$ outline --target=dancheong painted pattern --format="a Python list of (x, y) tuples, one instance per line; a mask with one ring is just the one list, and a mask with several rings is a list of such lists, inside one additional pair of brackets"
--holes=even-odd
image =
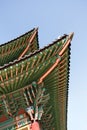
[(38, 36), (38, 30), (39, 29), (35, 28), (23, 35), (7, 43), (0, 45), (0, 130), (55, 130), (67, 130), (67, 117), (68, 95), (69, 78), (70, 60), (70, 45), (73, 35), (73, 33), (69, 34), (70, 35), (65, 35), (56, 40), (51, 44), (48, 45), (41, 49), (39, 49)]

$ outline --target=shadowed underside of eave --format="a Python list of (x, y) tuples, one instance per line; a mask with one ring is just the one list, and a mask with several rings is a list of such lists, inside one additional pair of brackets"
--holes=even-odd
[[(21, 90), (26, 86), (27, 86), (33, 82), (34, 81), (36, 81), (38, 84), (38, 81), (42, 75), (46, 73), (50, 67), (54, 64), (57, 58), (60, 58), (58, 54), (62, 49), (66, 41), (68, 36), (66, 34), (65, 36), (56, 41), (44, 48), (22, 58), (6, 65), (2, 66), (0, 69), (0, 95), (3, 95), (1, 96), (10, 94), (9, 95), (13, 92), (20, 90)], [(52, 126), (54, 129), (55, 130), (66, 130), (67, 128), (67, 110), (68, 92), (69, 73), (69, 69), (70, 63), (69, 65), (70, 59), (70, 46), (68, 46), (66, 50), (61, 57), (61, 60), (54, 70), (43, 80), (44, 86), (46, 89), (46, 93), (49, 93), (50, 95), (50, 99), (45, 109), (48, 110), (49, 106), (52, 106), (51, 112), (53, 116), (53, 119)], [(44, 128), (49, 128), (46, 130), (50, 130), (52, 125), (46, 126), (45, 118), (47, 118), (44, 115), (44, 119), (42, 119), (43, 124), (42, 122)], [(2, 110), (3, 112), (3, 108), (0, 106)], [(49, 121), (47, 124), (50, 123)]]
[(34, 34), (36, 30), (36, 33), (34, 37), (33, 38), (32, 43), (29, 48), (28, 50), (24, 55), (24, 56), (32, 52), (34, 52), (34, 51), (39, 49), (38, 38), (38, 33), (36, 29), (32, 29), (32, 30), (21, 36), (11, 41), (4, 44), (0, 45), (0, 66), (5, 66), (3, 65), (10, 63), (8, 62), (12, 62), (20, 57), (20, 56), (27, 47), (28, 45), (29, 47), (30, 41), (30, 40)]
[[(61, 40), (60, 41), (55, 43), (56, 44), (52, 44), (52, 46), (46, 47), (43, 49), (39, 51), (36, 51), (36, 53), (32, 54), (29, 56), (27, 56), (23, 58), (22, 59), (15, 62), (13, 62), (10, 64), (9, 64), (6, 66), (1, 67), (0, 76), (0, 82), (1, 86), (0, 91), (1, 92), (4, 94), (5, 93), (5, 94), (9, 92), (14, 91), (16, 89), (20, 89), (18, 88), (23, 87), (28, 84), (29, 84), (33, 81), (35, 80), (36, 81), (54, 64), (58, 56), (58, 52), (61, 50), (62, 46), (65, 42), (66, 38), (65, 38)], [(17, 87), (8, 87), (10, 86), (12, 85), (13, 86), (13, 84)], [(16, 83), (17, 82), (18, 82), (17, 86), (15, 85)], [(9, 86), (7, 87), (4, 86)], [(5, 92), (4, 91), (5, 89)]]
[[(55, 70), (49, 75), (47, 77), (44, 82), (46, 86), (48, 94), (49, 92), (51, 96), (51, 98), (49, 104), (50, 105), (54, 106), (53, 107), (53, 108), (52, 112), (55, 118), (54, 121), (55, 119), (55, 128), (56, 126), (55, 130), (57, 129), (62, 130), (66, 130), (67, 128), (67, 106), (68, 98), (67, 100), (68, 94), (68, 89), (69, 73), (69, 58), (70, 60), (69, 52), (70, 54), (70, 50), (69, 47), (65, 53), (64, 52), (63, 60), (61, 60), (61, 61), (57, 68), (55, 68)], [(65, 59), (64, 57), (65, 55)]]

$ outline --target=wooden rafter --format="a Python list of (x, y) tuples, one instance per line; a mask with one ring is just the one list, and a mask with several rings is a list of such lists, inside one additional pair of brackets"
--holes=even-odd
[(71, 33), (68, 37), (68, 38), (64, 46), (61, 51), (60, 51), (58, 55), (59, 55), (59, 57), (50, 69), (39, 79), (38, 84), (42, 83), (45, 78), (46, 77), (56, 68), (59, 63), (61, 59), (62, 58), (60, 58), (65, 51), (68, 46), (70, 43), (74, 34), (75, 33)]
[[(54, 42), (53, 44), (48, 46), (41, 50), (35, 52), (30, 55), (20, 59), (17, 61), (8, 66), (4, 67), (5, 70), (5, 68), (8, 70), (4, 72), (3, 74), (1, 70), (1, 74), (0, 78), (1, 82), (1, 90), (6, 90), (7, 101), (9, 100), (9, 104), (11, 109), (11, 113), (15, 115), (15, 111), (18, 111), (19, 108), (22, 107), (25, 109), (26, 107), (31, 105), (34, 103), (34, 99), (37, 97), (38, 89), (39, 87), (42, 88), (40, 83), (39, 80), (37, 85), (38, 87), (35, 87), (31, 85), (29, 87), (25, 87), (25, 85), (27, 85), (31, 83), (33, 81), (37, 81), (39, 77), (40, 78), (42, 83), (44, 79), (44, 83), (46, 90), (47, 88), (46, 92), (50, 94), (49, 95), (43, 97), (41, 101), (41, 96), (38, 102), (40, 105), (40, 101), (42, 104), (46, 102), (45, 101), (49, 96), (50, 95), (51, 99), (48, 103), (47, 106), (43, 105), (48, 108), (46, 109), (47, 113), (42, 116), (46, 115), (48, 118), (48, 122), (45, 122), (46, 118), (44, 121), (43, 125), (44, 127), (44, 122), (46, 124), (45, 129), (50, 129), (54, 128), (55, 130), (60, 127), (61, 129), (63, 124), (65, 128), (66, 126), (66, 119), (65, 121), (66, 114), (66, 110), (65, 112), (67, 105), (66, 107), (67, 93), (67, 88), (69, 65), (68, 67), (69, 59), (69, 55), (68, 51), (70, 51), (69, 48), (68, 49), (66, 45), (68, 41), (70, 45), (71, 38), (70, 35), (64, 37), (58, 41)], [(51, 112), (54, 118), (53, 121), (51, 120), (50, 120), (50, 112)], [(10, 94), (12, 93), (12, 104), (10, 103), (11, 99), (9, 98), (9, 94)], [(33, 32), (29, 38), (27, 38), (27, 45), (32, 36), (33, 34)], [(49, 112), (48, 109), (51, 103), (52, 107), (51, 111)], [(28, 51), (33, 48), (33, 44), (32, 45)], [(7, 88), (11, 89), (12, 92), (9, 91), (7, 91), (8, 89)], [(35, 36), (33, 43), (36, 42)], [(17, 89), (19, 90), (15, 91), (18, 93), (13, 92)], [(54, 123), (54, 125), (52, 125), (51, 121)], [(7, 74), (7, 81), (6, 78), (6, 72)], [(62, 47), (62, 51), (60, 53), (60, 51)], [(63, 50), (63, 48), (66, 48), (66, 50)], [(61, 116), (62, 113), (64, 116), (65, 117)], [(46, 74), (44, 77), (44, 72)], [(7, 82), (8, 80), (9, 84), (7, 84)], [(11, 66), (8, 69), (7, 67)], [(26, 53), (24, 55), (28, 53), (26, 51)], [(46, 79), (45, 77), (46, 75), (47, 77)], [(4, 82), (2, 85), (2, 81)], [(40, 77), (42, 75), (41, 79)], [(2, 96), (1, 94), (0, 98)], [(21, 95), (20, 93), (21, 90)], [(58, 124), (56, 123), (59, 122)], [(58, 118), (57, 116), (58, 114)]]
[(22, 58), (27, 52), (29, 50), (30, 46), (32, 43), (36, 35), (38, 29), (37, 27), (34, 31), (34, 32), (28, 42), (29, 42), (29, 43), (25, 49), (19, 57), (18, 60)]

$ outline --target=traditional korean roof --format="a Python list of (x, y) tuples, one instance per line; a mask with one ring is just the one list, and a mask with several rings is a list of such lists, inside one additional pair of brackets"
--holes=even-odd
[[(42, 82), (45, 89), (46, 89), (46, 93), (48, 93), (50, 97), (49, 101), (45, 107), (44, 109), (45, 111), (41, 121), (43, 128), (49, 130), (66, 130), (67, 128), (67, 115), (68, 95), (69, 78), (70, 60), (70, 45), (67, 46), (63, 53), (61, 53), (66, 44), (69, 39), (71, 42), (72, 36), (73, 34), (69, 35), (65, 35), (61, 37), (52, 43), (42, 49), (31, 52), (33, 53), (28, 53), (28, 55), (24, 55), (23, 57), (19, 58), (13, 58), (17, 60), (12, 60), (12, 62), (6, 62), (6, 58), (4, 58), (4, 64), (1, 64), (0, 71), (0, 117), (5, 116), (8, 118), (7, 115), (6, 108), (7, 110), (5, 103), (7, 104), (8, 108), (13, 115), (16, 117), (20, 108), (26, 108), (29, 104), (27, 103), (26, 94), (30, 103), (34, 103), (35, 95), (33, 95), (33, 91), (37, 88), (37, 91), (41, 86), (40, 79), (47, 73), (50, 68), (52, 68), (56, 61), (59, 59), (58, 63), (52, 71), (46, 75)], [(34, 50), (38, 48), (38, 44), (36, 39), (35, 41)], [(34, 87), (35, 86), (31, 84), (35, 82), (37, 87), (35, 89)], [(3, 46), (7, 46), (10, 44), (7, 44)], [(16, 42), (15, 41), (11, 43), (12, 44)], [(31, 32), (28, 34), (31, 34), (32, 30)]]
[[(2, 65), (7, 64), (10, 62), (12, 62), (17, 59), (21, 57), (19, 56), (23, 57), (25, 55), (31, 53), (29, 52), (33, 52), (38, 49), (39, 49), (38, 38), (38, 30), (34, 28), (35, 29), (33, 29), (30, 31), (21, 36), (16, 38), (16, 39), (10, 41), (4, 44), (1, 44), (0, 47), (0, 66), (4, 66)], [(22, 53), (26, 50), (26, 51), (22, 56)], [(25, 49), (29, 48), (28, 50)]]

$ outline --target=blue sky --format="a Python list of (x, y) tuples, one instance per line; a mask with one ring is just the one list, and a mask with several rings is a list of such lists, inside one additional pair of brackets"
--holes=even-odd
[(87, 1), (85, 0), (65, 0), (67, 1), (61, 0), (42, 0), (44, 1), (39, 0), (35, 1), (36, 0), (29, 1), (31, 0), (13, 0), (15, 1), (10, 0), (6, 1), (7, 0), (0, 0), (0, 44), (4, 43), (17, 37), (25, 33), (35, 27), (39, 27), (39, 38), (40, 46), (41, 48), (46, 45), (50, 43), (58, 37), (64, 34), (70, 34), (68, 33), (73, 32), (75, 33), (74, 37), (72, 41), (71, 50), (71, 57), (70, 78), (69, 92), (68, 113), (68, 130), (87, 130), (87, 105), (86, 101), (87, 97), (87, 80), (86, 76), (87, 72), (86, 66), (87, 68), (87, 58), (86, 60), (87, 54), (87, 45), (86, 41), (87, 33)]

